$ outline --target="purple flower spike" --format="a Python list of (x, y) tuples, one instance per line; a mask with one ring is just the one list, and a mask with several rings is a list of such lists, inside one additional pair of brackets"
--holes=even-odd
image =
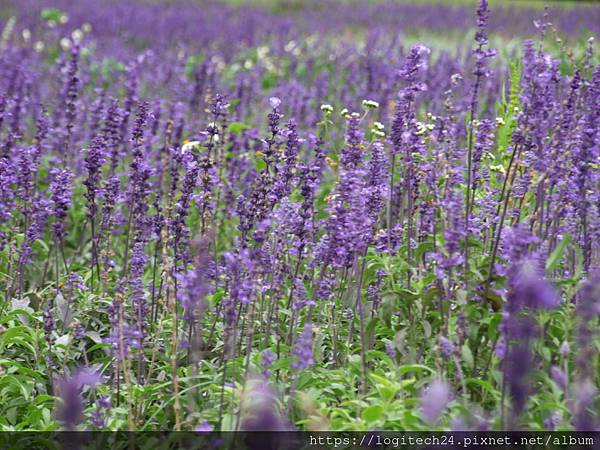
[(566, 391), (567, 387), (567, 378), (566, 374), (560, 367), (556, 366), (552, 366), (550, 369), (550, 373), (552, 380), (562, 389), (560, 390)]
[(291, 367), (298, 370), (302, 370), (314, 364), (313, 355), (313, 344), (312, 327), (311, 323), (306, 323), (301, 335), (295, 343), (293, 352), (297, 359), (297, 361), (291, 364)]
[(285, 418), (281, 413), (277, 400), (277, 396), (268, 382), (263, 379), (258, 378), (248, 380), (245, 389), (241, 407), (242, 419), (240, 425), (240, 430), (245, 431), (286, 431), (290, 429), (290, 426)]
[(451, 399), (451, 393), (450, 388), (447, 383), (441, 380), (435, 380), (424, 392), (421, 398), (421, 411), (424, 418), (430, 425), (434, 425), (439, 419), (444, 410)]
[(92, 387), (101, 383), (102, 379), (100, 373), (90, 368), (83, 368), (77, 369), (71, 376), (64, 376), (60, 377), (56, 380), (56, 384), (62, 404), (58, 408), (57, 413), (57, 417), (63, 424), (66, 430), (73, 431), (81, 421), (84, 408), (83, 398), (81, 396), (84, 385)]
[(264, 378), (269, 378), (271, 374), (270, 368), (272, 364), (275, 360), (276, 358), (276, 354), (272, 351), (269, 349), (262, 351), (261, 358), (261, 365), (263, 370), (262, 374), (266, 377)]

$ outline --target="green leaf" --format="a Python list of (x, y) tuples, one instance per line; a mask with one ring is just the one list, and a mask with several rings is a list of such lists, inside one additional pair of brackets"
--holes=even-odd
[(383, 407), (379, 405), (372, 405), (367, 407), (363, 410), (361, 415), (362, 419), (368, 422), (376, 422), (382, 417), (383, 413)]
[(426, 320), (422, 322), (422, 325), (424, 330), (424, 334), (425, 338), (429, 339), (431, 336), (432, 332), (432, 328), (431, 324), (427, 321)]
[(402, 387), (398, 384), (392, 382), (385, 377), (374, 374), (368, 374), (371, 381), (375, 386), (380, 396), (384, 401), (388, 401), (392, 399), (400, 389)]
[(500, 397), (500, 392), (493, 387), (490, 383), (484, 380), (480, 379), (468, 378), (469, 379), (465, 379), (465, 384), (468, 385), (476, 385), (481, 387), (486, 391), (491, 394), (494, 399), (499, 399)]
[(314, 374), (310, 369), (307, 369), (299, 374), (298, 379), (298, 389), (300, 390), (305, 389), (310, 386), (312, 382), (316, 381), (316, 377), (315, 379)]
[(547, 347), (542, 347), (541, 352), (543, 357), (546, 362), (550, 362), (552, 359), (552, 355), (551, 350)]
[(425, 241), (425, 242), (420, 243), (415, 253), (415, 260), (419, 262), (421, 258), (425, 253), (433, 251), (434, 247), (433, 242), (429, 241)]
[(286, 357), (278, 360), (273, 363), (270, 369), (273, 371), (286, 368), (285, 369), (289, 368), (291, 363), (296, 359), (292, 357)]
[(571, 240), (571, 236), (567, 233), (560, 242), (552, 252), (548, 258), (546, 264), (546, 271), (550, 272), (555, 269), (562, 259), (565, 250), (567, 246)]
[(418, 364), (411, 364), (407, 365), (400, 366), (397, 371), (401, 374), (412, 372), (425, 371), (431, 373), (435, 373), (435, 371), (431, 368), (427, 366)]
[(468, 236), (467, 241), (468, 246), (471, 247), (483, 248), (484, 246), (481, 240), (476, 237), (472, 236)]
[(247, 130), (251, 127), (241, 122), (233, 122), (229, 124), (228, 129), (230, 132), (238, 136), (240, 136), (243, 131)]
[(474, 365), (474, 361), (472, 352), (468, 344), (465, 344), (462, 348), (462, 353), (461, 351), (463, 361), (468, 368), (472, 368)]
[(189, 56), (186, 62), (184, 70), (186, 77), (191, 79), (193, 76), (195, 68), (204, 60), (204, 55), (202, 54), (195, 54), (197, 55), (193, 55)]
[(267, 165), (265, 161), (261, 158), (255, 158), (254, 161), (255, 166), (256, 170), (260, 172), (266, 169)]
[(50, 21), (59, 22), (61, 19), (65, 14), (60, 10), (56, 8), (44, 8), (41, 12), (41, 18), (46, 21)]
[(222, 427), (220, 431), (234, 431), (235, 429), (235, 425), (236, 419), (235, 415), (230, 414), (226, 414), (223, 416), (222, 423)]
[(376, 326), (380, 320), (376, 317), (374, 319), (370, 320), (366, 328), (366, 332), (367, 342), (371, 342), (375, 335)]
[(379, 385), (379, 384), (390, 387), (392, 386), (392, 382), (386, 378), (382, 376), (372, 373), (371, 372), (368, 376), (372, 381), (375, 385)]
[(385, 294), (392, 293), (397, 295), (400, 299), (400, 300), (405, 301), (411, 302), (417, 300), (419, 297), (419, 293), (403, 288), (398, 288), (396, 289), (395, 289), (391, 292), (383, 293)]

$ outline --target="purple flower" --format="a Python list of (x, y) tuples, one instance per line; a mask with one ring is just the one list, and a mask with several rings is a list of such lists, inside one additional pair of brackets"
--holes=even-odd
[(395, 360), (397, 355), (397, 353), (393, 343), (388, 341), (389, 342), (385, 342), (385, 346), (386, 354), (393, 360)]
[(340, 159), (341, 167), (338, 182), (333, 193), (330, 197), (327, 209), (329, 216), (325, 224), (326, 234), (322, 237), (316, 252), (316, 259), (322, 263), (331, 264), (335, 267), (348, 267), (352, 265), (355, 256), (365, 252), (373, 234), (373, 223), (368, 211), (366, 192), (365, 170), (363, 166), (363, 134), (360, 128), (360, 116), (356, 113), (352, 113), (347, 120), (346, 144), (342, 150)]
[(198, 314), (206, 308), (205, 297), (210, 291), (210, 279), (212, 262), (209, 251), (210, 242), (203, 240), (194, 244), (197, 250), (197, 254), (194, 263), (194, 268), (186, 272), (176, 274), (176, 278), (179, 283), (177, 294), (177, 298), (183, 307), (184, 311), (183, 318), (189, 324), (193, 324), (197, 319)]
[(57, 418), (62, 422), (65, 429), (72, 432), (81, 421), (84, 408), (83, 399), (81, 395), (84, 386), (88, 386), (92, 387), (100, 384), (102, 379), (100, 374), (96, 371), (90, 368), (79, 368), (70, 375), (56, 378), (56, 385), (58, 390), (61, 403), (57, 410)]
[(65, 98), (64, 102), (66, 121), (66, 132), (65, 146), (63, 152), (65, 156), (68, 155), (70, 149), (71, 139), (77, 116), (77, 101), (79, 86), (79, 79), (77, 75), (79, 63), (80, 53), (79, 45), (75, 44), (73, 47), (71, 53), (71, 58), (68, 69), (65, 91)]
[(573, 421), (576, 431), (595, 431), (596, 415), (592, 413), (592, 408), (597, 398), (598, 390), (595, 385), (591, 380), (587, 379), (586, 380), (579, 382), (575, 385), (575, 398), (573, 416)]
[(104, 151), (105, 141), (100, 137), (95, 137), (92, 141), (90, 147), (85, 153), (85, 159), (84, 163), (87, 172), (87, 176), (83, 183), (87, 189), (85, 196), (88, 202), (88, 218), (93, 219), (97, 212), (96, 197), (100, 191), (101, 171), (102, 166), (105, 161), (104, 156)]
[(73, 334), (75, 338), (76, 339), (81, 340), (85, 338), (86, 336), (86, 331), (84, 327), (81, 323), (77, 322), (73, 325)]
[(305, 369), (314, 364), (313, 355), (313, 347), (312, 324), (308, 321), (304, 326), (302, 333), (296, 342), (293, 349), (293, 353), (297, 360), (291, 364), (291, 367), (299, 371)]
[(420, 404), (421, 412), (426, 421), (431, 425), (435, 425), (449, 402), (451, 399), (451, 393), (449, 385), (445, 382), (439, 379), (434, 381), (426, 388), (421, 397)]
[(445, 358), (449, 358), (453, 355), (454, 351), (454, 344), (444, 336), (440, 336), (439, 339), (439, 343), (440, 351), (443, 357)]
[(107, 410), (111, 408), (112, 404), (109, 397), (101, 397), (97, 399), (95, 408), (91, 414), (91, 420), (92, 424), (98, 428), (104, 428), (106, 425), (106, 417), (105, 417)]
[(194, 428), (194, 432), (205, 433), (213, 431), (213, 427), (207, 422), (209, 421), (204, 421), (202, 422)]
[(430, 49), (420, 43), (411, 49), (398, 73), (399, 76), (404, 83), (404, 88), (399, 91), (398, 96), (398, 100), (392, 124), (391, 135), (391, 140), (393, 144), (393, 153), (400, 153), (410, 145), (409, 140), (414, 141), (417, 136), (409, 131), (415, 128), (416, 117), (415, 119), (416, 109), (415, 102), (416, 94), (426, 90), (426, 85), (420, 80), (427, 67), (427, 57), (430, 53)]
[(148, 258), (144, 251), (144, 246), (143, 242), (135, 242), (133, 247), (131, 259), (129, 283), (132, 303), (137, 321), (138, 330), (141, 338), (145, 337), (147, 318), (146, 297), (143, 278), (145, 265), (147, 264)]
[(509, 296), (509, 302), (515, 303), (520, 307), (527, 307), (533, 309), (552, 309), (558, 307), (560, 303), (560, 298), (553, 287), (546, 281), (536, 273), (533, 265), (529, 263), (525, 263), (513, 283), (512, 293)]
[(560, 367), (553, 365), (550, 369), (550, 375), (552, 379), (560, 388), (562, 390), (566, 393), (567, 387), (567, 375)]
[(227, 275), (229, 282), (229, 295), (234, 305), (240, 304), (247, 304), (251, 302), (254, 285), (252, 280), (251, 273), (254, 267), (254, 262), (248, 249), (242, 249), (235, 252), (225, 252), (223, 255)]
[(269, 369), (276, 358), (276, 354), (269, 349), (265, 349), (261, 354), (261, 366), (263, 370), (262, 373), (267, 379), (270, 377), (271, 373)]
[(505, 358), (507, 349), (506, 348), (506, 343), (504, 339), (500, 339), (496, 345), (495, 349), (494, 350), (496, 355), (499, 359), (503, 359)]
[(101, 408), (105, 409), (109, 409), (112, 407), (112, 403), (110, 399), (110, 397), (101, 397), (97, 400), (97, 403)]
[(241, 416), (240, 431), (286, 431), (291, 429), (289, 425), (279, 409), (277, 400), (277, 396), (267, 381), (263, 379), (258, 378), (254, 379), (249, 379), (244, 389), (244, 393), (241, 403)]
[(52, 213), (52, 201), (40, 195), (37, 195), (32, 202), (32, 209), (31, 222), (27, 230), (20, 250), (19, 261), (21, 265), (31, 262), (33, 250), (32, 246), (34, 242), (42, 236), (47, 225), (48, 220)]
[(553, 411), (544, 421), (544, 426), (546, 430), (550, 431), (555, 430), (558, 425), (562, 422), (562, 413), (559, 411)]
[(78, 289), (82, 291), (84, 291), (88, 290), (88, 289), (83, 278), (78, 273), (74, 272), (71, 272), (67, 278), (67, 282), (72, 289)]
[(170, 227), (173, 238), (173, 247), (175, 251), (176, 261), (178, 264), (182, 262), (187, 263), (187, 245), (189, 241), (189, 231), (186, 223), (194, 190), (197, 185), (200, 168), (196, 152), (192, 151), (184, 154), (182, 160), (185, 170), (185, 174), (181, 190), (181, 194), (175, 206), (175, 213), (172, 217)]
[(559, 349), (559, 352), (561, 356), (566, 357), (570, 354), (570, 346), (568, 342), (567, 340), (563, 341)]
[(58, 242), (61, 243), (64, 237), (65, 218), (67, 217), (68, 211), (71, 205), (71, 200), (72, 194), (71, 185), (73, 177), (73, 173), (67, 169), (52, 168), (50, 172), (51, 179), (50, 184), (50, 190), (52, 203), (50, 208), (54, 219), (53, 228), (54, 234)]
[(378, 216), (383, 210), (388, 188), (387, 183), (388, 164), (383, 144), (377, 140), (371, 146), (371, 158), (368, 163), (366, 178), (367, 210), (371, 218), (371, 222), (374, 224), (378, 221)]
[(576, 307), (576, 313), (578, 321), (576, 332), (576, 338), (578, 349), (576, 360), (577, 368), (577, 380), (575, 384), (575, 402), (573, 406), (573, 422), (577, 431), (587, 431), (594, 430), (598, 419), (590, 410), (594, 403), (597, 392), (594, 381), (596, 375), (594, 362), (597, 358), (597, 351), (592, 343), (595, 335), (595, 323), (600, 313), (600, 272), (597, 271), (591, 274), (579, 293), (579, 297)]
[(299, 138), (296, 129), (296, 125), (293, 121), (289, 121), (286, 125), (286, 144), (282, 159), (277, 166), (277, 176), (271, 189), (269, 196), (273, 204), (277, 204), (282, 198), (290, 194), (294, 184), (295, 176), (296, 162), (300, 146)]
[(529, 381), (529, 377), (532, 366), (532, 357), (531, 352), (527, 345), (523, 344), (519, 344), (510, 346), (507, 356), (504, 361), (505, 369), (504, 375), (508, 388), (509, 393), (512, 401), (514, 420), (520, 416), (523, 411), (531, 393), (531, 386)]

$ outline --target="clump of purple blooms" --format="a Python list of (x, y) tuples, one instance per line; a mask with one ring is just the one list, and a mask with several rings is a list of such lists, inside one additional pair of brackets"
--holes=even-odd
[[(432, 5), (358, 1), (359, 7), (330, 0), (283, 15), (258, 6), (232, 6), (221, 1), (192, 2), (24, 0), (0, 7), (0, 322), (0, 423), (5, 429), (126, 430), (263, 431), (362, 429), (598, 430), (600, 279), (600, 62), (592, 38), (579, 42), (583, 29), (599, 34), (600, 9), (595, 6), (548, 10), (493, 8), (481, 0), (473, 13), (465, 6)], [(474, 41), (454, 49), (406, 42), (415, 25), (433, 34), (474, 28)], [(509, 52), (503, 45), (521, 35), (529, 38)]]

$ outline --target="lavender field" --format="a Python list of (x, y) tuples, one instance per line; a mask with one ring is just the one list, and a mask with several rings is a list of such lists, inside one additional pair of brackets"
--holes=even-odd
[(600, 4), (518, 6), (510, 2), (446, 2), (350, 1), (224, 2), (210, 0), (130, 1), (0, 0), (0, 431), (111, 430), (253, 431), (476, 430), (600, 430), (600, 59), (594, 37), (600, 37)]

